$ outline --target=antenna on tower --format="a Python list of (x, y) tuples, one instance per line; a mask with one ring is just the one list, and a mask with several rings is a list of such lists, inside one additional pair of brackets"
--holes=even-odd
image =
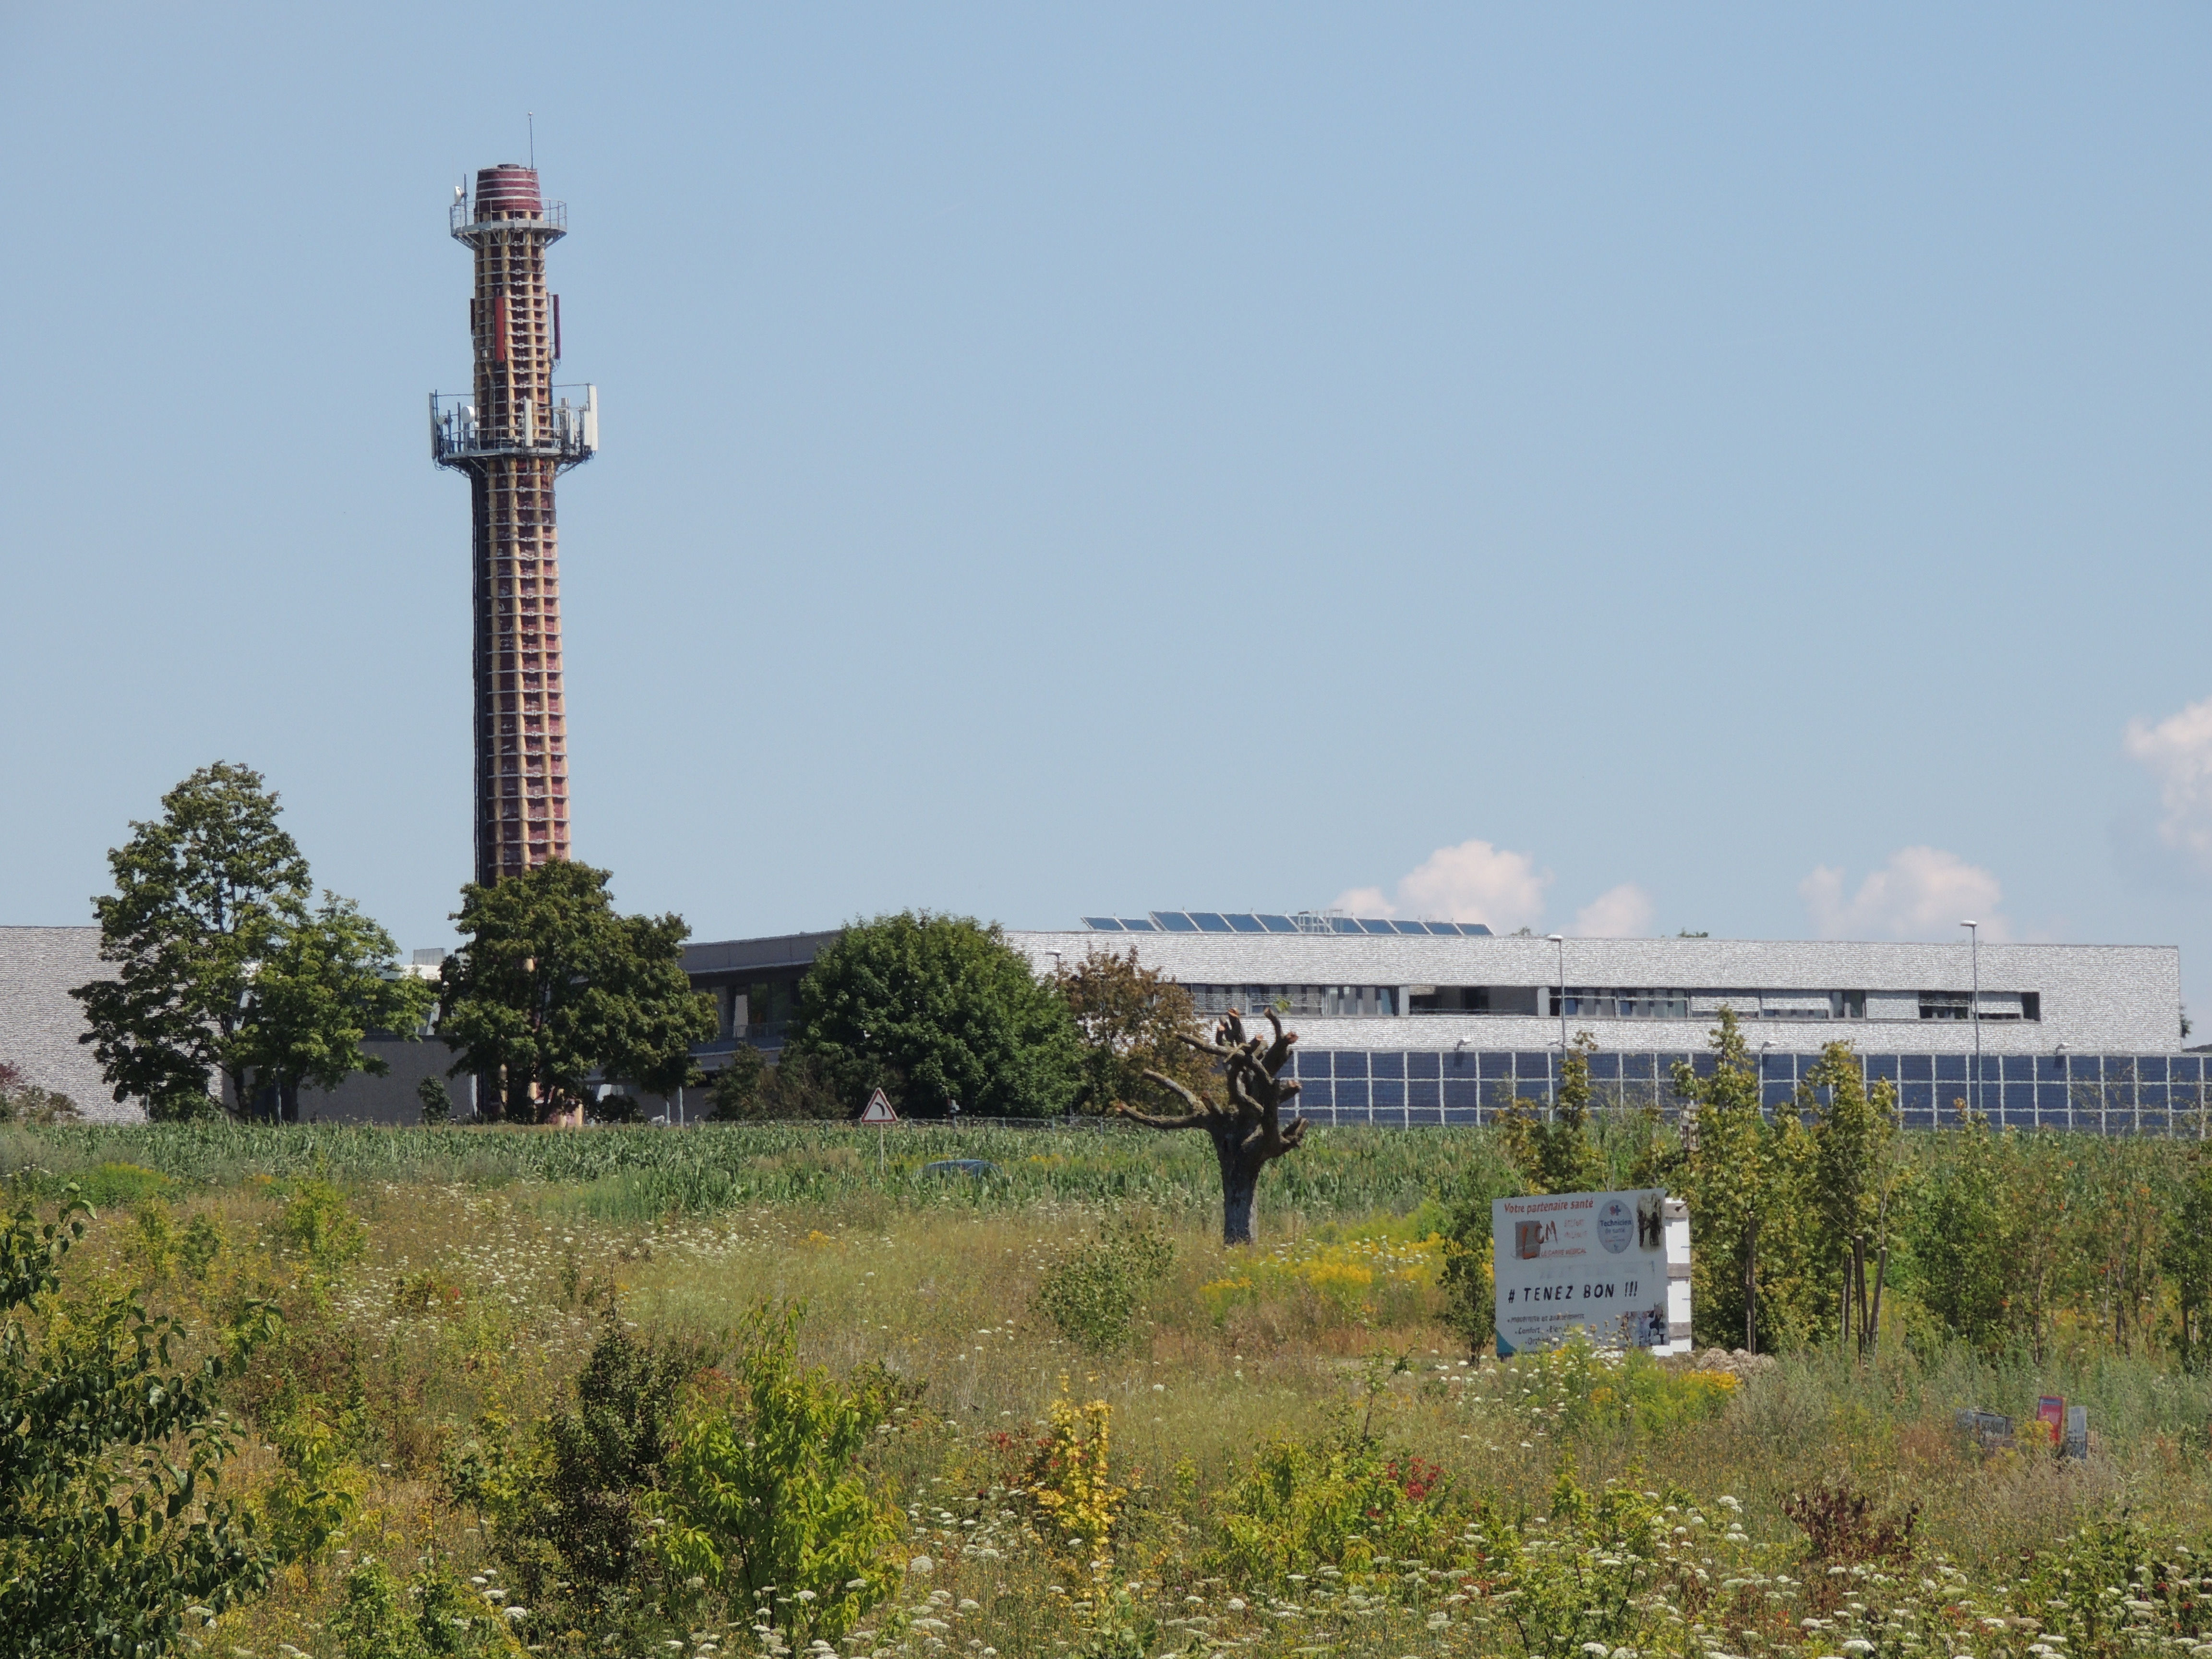
[(535, 171), (534, 148), (534, 112), (526, 112), (526, 121), (528, 125), (530, 166)]

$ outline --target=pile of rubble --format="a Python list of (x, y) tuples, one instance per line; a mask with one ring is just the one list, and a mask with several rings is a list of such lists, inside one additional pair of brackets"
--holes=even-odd
[(1772, 1355), (1754, 1355), (1741, 1348), (1731, 1352), (1715, 1346), (1691, 1357), (1689, 1368), (1701, 1371), (1727, 1373), (1743, 1382), (1774, 1368), (1778, 1363)]

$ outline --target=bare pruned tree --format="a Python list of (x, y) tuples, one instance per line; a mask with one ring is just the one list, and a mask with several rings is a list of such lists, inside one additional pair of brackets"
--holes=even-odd
[(1265, 1013), (1273, 1032), (1272, 1042), (1263, 1036), (1247, 1036), (1241, 1014), (1232, 1010), (1219, 1022), (1212, 1042), (1186, 1035), (1181, 1040), (1220, 1061), (1227, 1104), (1218, 1104), (1176, 1079), (1148, 1068), (1143, 1075), (1182, 1098), (1190, 1109), (1185, 1115), (1167, 1117), (1140, 1111), (1118, 1101), (1112, 1109), (1135, 1122), (1159, 1130), (1205, 1129), (1214, 1143), (1223, 1187), (1224, 1243), (1240, 1245), (1252, 1242), (1252, 1215), (1259, 1176), (1266, 1164), (1301, 1146), (1308, 1126), (1301, 1116), (1283, 1124), (1279, 1113), (1300, 1091), (1299, 1083), (1280, 1078), (1296, 1040), (1271, 1009)]

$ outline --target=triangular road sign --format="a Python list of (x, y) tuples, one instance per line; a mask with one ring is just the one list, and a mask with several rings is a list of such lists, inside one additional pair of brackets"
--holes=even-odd
[(897, 1116), (880, 1086), (873, 1091), (858, 1121), (863, 1124), (876, 1125), (890, 1124), (898, 1121)]

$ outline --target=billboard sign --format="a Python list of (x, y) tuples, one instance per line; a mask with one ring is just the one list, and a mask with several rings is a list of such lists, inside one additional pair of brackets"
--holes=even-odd
[(1690, 1352), (1689, 1231), (1686, 1206), (1657, 1188), (1621, 1192), (1553, 1194), (1493, 1200), (1493, 1262), (1498, 1356), (1556, 1345), (1578, 1329), (1600, 1347), (1639, 1347), (1664, 1354)]

